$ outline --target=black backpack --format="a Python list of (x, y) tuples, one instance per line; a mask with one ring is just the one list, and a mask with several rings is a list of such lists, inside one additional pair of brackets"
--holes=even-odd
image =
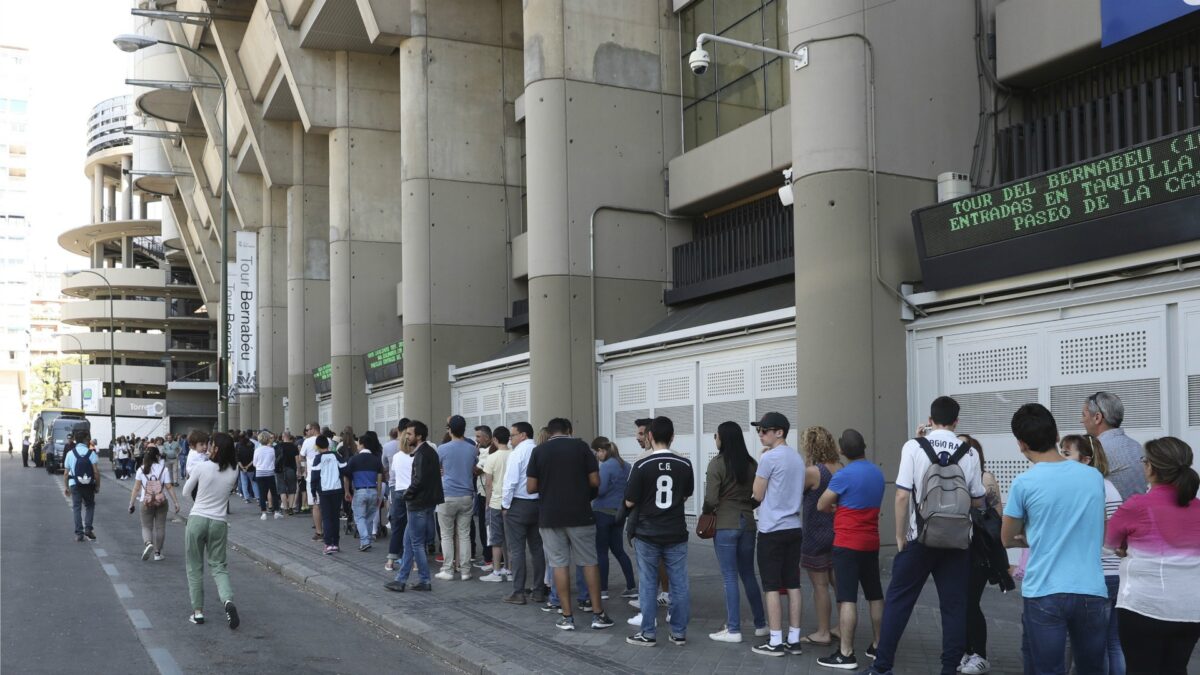
[(72, 451), (75, 455), (76, 461), (74, 462), (71, 476), (77, 486), (89, 486), (94, 485), (95, 479), (94, 468), (89, 456), (91, 452), (80, 455), (76, 446)]

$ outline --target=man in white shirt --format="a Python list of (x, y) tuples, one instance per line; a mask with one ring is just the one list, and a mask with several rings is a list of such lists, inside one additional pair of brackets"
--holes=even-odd
[[(539, 514), (538, 495), (529, 493), (527, 487), (527, 470), (535, 444), (533, 440), (534, 428), (527, 422), (517, 422), (510, 428), (510, 441), (514, 449), (508, 460), (502, 486), (502, 507), (507, 547), (513, 581), (513, 592), (505, 598), (505, 602), (522, 605), (531, 600), (537, 604), (546, 603), (548, 590), (543, 582), (545, 573), (545, 559), (542, 540), (538, 525)], [(532, 592), (526, 586), (527, 577), (535, 581)], [(527, 564), (526, 551), (528, 547), (529, 559), (532, 564)]]
[(304, 459), (306, 487), (316, 533), (312, 536), (312, 540), (318, 541), (323, 539), (323, 529), (318, 498), (320, 487), (312, 484), (312, 473), (317, 460), (316, 438), (320, 433), (320, 425), (315, 422), (310, 422), (305, 427), (304, 433), (305, 437), (301, 447), (301, 455)]
[[(898, 645), (917, 599), (928, 577), (932, 574), (938, 589), (943, 633), (941, 673), (955, 674), (966, 646), (967, 592), (970, 561), (969, 549), (930, 548), (918, 541), (917, 510), (923, 497), (921, 482), (932, 463), (917, 438), (903, 445), (896, 482), (895, 514), (897, 554), (893, 562), (892, 578), (887, 590), (879, 642), (875, 661), (869, 673), (885, 673), (891, 670)], [(928, 425), (918, 429), (918, 436), (926, 440), (940, 460), (949, 460), (964, 444), (955, 434), (961, 406), (952, 398), (943, 395), (932, 402)], [(966, 481), (967, 489), (974, 507), (982, 509), (985, 492), (978, 453), (969, 449), (958, 462)]]

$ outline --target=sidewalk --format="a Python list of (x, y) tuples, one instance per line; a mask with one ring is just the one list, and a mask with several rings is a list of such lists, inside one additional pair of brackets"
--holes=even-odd
[[(689, 570), (692, 598), (692, 614), (686, 647), (676, 647), (663, 640), (651, 649), (625, 645), (624, 638), (636, 631), (624, 621), (637, 612), (618, 596), (625, 586), (615, 563), (611, 575), (613, 596), (605, 607), (617, 625), (604, 631), (591, 630), (581, 616), (578, 630), (568, 633), (554, 628), (558, 615), (541, 612), (537, 605), (514, 606), (501, 602), (511, 588), (508, 584), (433, 580), (433, 593), (391, 593), (382, 587), (393, 575), (383, 570), (387, 543), (378, 542), (370, 553), (359, 553), (356, 540), (342, 535), (343, 552), (330, 556), (321, 555), (319, 543), (310, 541), (312, 518), (307, 515), (260, 521), (257, 504), (248, 505), (235, 497), (231, 503), (229, 541), (237, 550), (335, 604), (470, 672), (491, 673), (541, 672), (546, 673), (833, 673), (815, 660), (832, 652), (832, 647), (812, 647), (801, 657), (769, 658), (751, 653), (753, 639), (749, 610), (743, 599), (743, 633), (747, 639), (741, 644), (715, 643), (706, 634), (719, 630), (724, 620), (723, 587), (711, 544), (694, 539), (689, 547)], [(901, 674), (937, 672), (942, 639), (936, 596), (932, 582), (927, 585), (905, 633), (894, 669)], [(990, 586), (983, 599), (989, 626), (989, 652), (994, 673), (1020, 673), (1020, 597), (1014, 593), (1003, 595)], [(862, 652), (870, 641), (870, 622), (861, 601), (857, 645), (861, 670), (869, 665)], [(811, 633), (815, 627), (809, 580), (805, 576), (804, 633)], [(889, 578), (890, 556), (884, 549), (884, 586)], [(253, 617), (253, 608), (244, 609), (247, 617)], [(666, 619), (660, 610), (660, 627)]]

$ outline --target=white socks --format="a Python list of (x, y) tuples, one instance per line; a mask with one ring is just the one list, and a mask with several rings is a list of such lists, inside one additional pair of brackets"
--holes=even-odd
[(776, 646), (782, 644), (782, 631), (770, 630), (769, 645), (771, 646)]
[(788, 635), (788, 644), (795, 644), (799, 642), (800, 638), (800, 627), (793, 627), (789, 626)]

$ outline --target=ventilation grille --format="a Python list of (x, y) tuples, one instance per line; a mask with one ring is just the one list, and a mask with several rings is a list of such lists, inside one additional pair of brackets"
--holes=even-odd
[(1061, 430), (1079, 427), (1083, 405), (1089, 396), (1099, 391), (1111, 392), (1120, 397), (1124, 406), (1124, 418), (1122, 428), (1143, 428), (1162, 429), (1161, 410), (1161, 393), (1159, 377), (1115, 382), (1102, 382), (1073, 385), (1051, 386), (1051, 410)]
[(691, 397), (691, 378), (686, 376), (661, 379), (658, 383), (658, 401), (672, 401), (689, 400)]
[(1142, 369), (1148, 366), (1148, 335), (1146, 330), (1138, 330), (1065, 339), (1060, 340), (1060, 367), (1062, 375), (1073, 375)]
[(1200, 375), (1188, 375), (1188, 412), (1189, 426), (1200, 426)]
[(794, 362), (787, 363), (767, 364), (759, 367), (759, 392), (765, 392), (794, 391), (797, 385), (796, 366)]
[(482, 406), (484, 411), (492, 412), (500, 410), (501, 404), (500, 393), (496, 391), (484, 395), (482, 399)]
[(1011, 416), (1022, 404), (1038, 402), (1038, 390), (1034, 388), (1014, 390), (960, 394), (954, 394), (954, 398), (960, 405), (960, 412), (958, 429), (963, 433), (969, 433), (973, 435), (986, 434), (1011, 434)]
[(797, 397), (793, 395), (789, 396), (759, 398), (755, 402), (755, 408), (757, 416), (761, 418), (764, 413), (773, 411), (782, 413), (788, 419), (790, 423), (795, 424), (798, 420), (798, 410)]
[(461, 409), (460, 414), (466, 417), (477, 415), (479, 411), (479, 400), (475, 397), (465, 398), (460, 399)]
[(635, 424), (637, 419), (645, 418), (649, 417), (649, 409), (641, 409), (639, 410), (620, 411), (615, 414), (615, 425), (614, 436), (620, 437), (627, 435), (632, 435), (636, 428)]
[(506, 409), (513, 410), (525, 410), (528, 405), (528, 389), (522, 387), (518, 388), (507, 389), (505, 393), (506, 397)]
[(483, 415), (480, 419), (480, 424), (485, 425), (494, 430), (497, 427), (503, 423), (503, 417), (499, 413), (495, 414)]
[(1012, 483), (1015, 478), (1030, 468), (1031, 464), (1027, 460), (1019, 459), (1017, 460), (987, 460), (985, 466), (987, 471), (993, 474), (997, 481), (1003, 501), (1007, 501), (1009, 491)]
[(636, 382), (619, 385), (617, 393), (617, 405), (621, 407), (632, 406), (645, 406), (647, 403), (647, 386), (645, 382)]
[(1028, 378), (1029, 364), (1028, 347), (1024, 344), (962, 353), (958, 354), (958, 384), (963, 386), (1024, 380)]
[(694, 406), (690, 405), (684, 406), (663, 407), (657, 408), (655, 412), (656, 416), (665, 416), (673, 421), (676, 436), (687, 435), (691, 435), (695, 433), (694, 413)]
[(741, 396), (745, 395), (746, 383), (745, 370), (739, 369), (716, 371), (708, 372), (705, 377), (706, 389), (706, 396), (713, 397)]
[(739, 424), (745, 430), (750, 420), (749, 401), (742, 401), (732, 401), (705, 403), (703, 407), (703, 430), (705, 434), (716, 433), (718, 426), (725, 421), (733, 421)]

